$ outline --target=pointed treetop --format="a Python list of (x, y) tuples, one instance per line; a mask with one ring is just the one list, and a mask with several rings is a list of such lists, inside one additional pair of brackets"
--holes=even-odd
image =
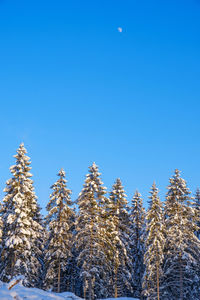
[(125, 192), (124, 187), (122, 185), (120, 178), (117, 178), (115, 182), (112, 187), (112, 189), (110, 193), (110, 197), (109, 198), (112, 204), (113, 205), (118, 209), (118, 213), (122, 213), (122, 210), (124, 213), (127, 209), (128, 211), (127, 200), (127, 196)]
[(151, 188), (150, 192), (149, 192), (151, 195), (147, 197), (151, 200), (149, 202), (148, 200), (149, 206), (149, 211), (152, 207), (152, 205), (153, 201), (159, 199), (158, 195), (159, 191), (157, 187), (156, 188), (156, 184), (155, 181), (154, 181)]
[[(86, 175), (86, 178), (85, 183), (92, 181), (93, 181), (97, 180), (99, 185), (103, 184), (102, 180), (100, 178), (101, 173), (99, 171), (98, 167), (95, 163), (94, 161), (93, 163), (90, 167), (89, 165), (89, 174)], [(101, 187), (104, 189), (107, 189), (103, 187)]]
[(113, 184), (111, 193), (110, 194), (112, 199), (112, 196), (116, 194), (116, 193), (120, 193), (121, 194), (120, 198), (125, 198), (128, 196), (125, 194), (124, 187), (122, 185), (121, 179), (119, 178), (117, 178), (114, 184)]
[(181, 179), (180, 174), (180, 171), (177, 169), (175, 169), (174, 174), (172, 177), (172, 178), (169, 179), (170, 183), (173, 184), (175, 182), (179, 181), (180, 179), (182, 180), (184, 179)]
[(154, 179), (152, 186), (152, 188), (156, 188), (156, 183)]
[(61, 177), (65, 177), (66, 175), (66, 174), (63, 168), (62, 167), (57, 175)]
[(117, 178), (113, 186), (113, 188), (117, 189), (115, 188), (119, 187), (123, 188), (122, 183), (120, 178)]
[(121, 179), (119, 177), (118, 179), (117, 177), (116, 182), (118, 185), (122, 185)]
[(193, 199), (194, 199), (194, 203), (193, 204), (195, 208), (199, 211), (200, 209), (200, 189), (198, 188), (197, 187), (196, 192)]
[(176, 176), (180, 176), (180, 171), (177, 169), (175, 169), (175, 174)]
[(158, 195), (159, 191), (157, 187), (156, 188), (155, 180), (152, 185), (151, 189), (149, 193), (151, 194), (148, 198), (151, 200), (149, 201), (150, 203), (151, 204), (149, 209), (153, 208), (151, 206), (152, 204), (157, 205), (159, 203), (162, 207), (162, 202), (161, 204), (160, 199)]
[(132, 199), (132, 202), (136, 203), (134, 202), (140, 200), (138, 199), (142, 200), (141, 197), (141, 195), (137, 189), (136, 190)]
[(198, 188), (197, 187), (195, 195), (195, 199), (199, 201), (200, 203), (200, 189)]
[(139, 196), (140, 198), (141, 195), (138, 190), (139, 189), (136, 189), (135, 194), (135, 196)]
[(152, 195), (147, 198), (152, 199), (152, 197), (157, 195), (159, 191), (157, 187), (156, 186), (155, 180), (152, 185), (150, 193)]
[(137, 191), (139, 190), (136, 190), (134, 195), (132, 199), (132, 205), (131, 212), (132, 216), (136, 214), (137, 216), (137, 214), (141, 214), (142, 215), (142, 219), (144, 218), (143, 214), (144, 216), (143, 200), (141, 194)]
[(31, 165), (30, 157), (29, 157), (26, 155), (27, 151), (22, 142), (16, 152), (18, 153), (13, 156), (16, 160), (16, 164), (10, 167), (10, 169), (11, 173), (15, 176), (17, 174), (22, 174), (25, 172), (27, 177), (32, 177), (32, 175), (31, 173), (27, 173), (31, 170), (30, 163)]
[(24, 152), (25, 153), (27, 153), (27, 151), (24, 145), (24, 143), (21, 143), (19, 146), (18, 151), (20, 151), (20, 150)]
[(174, 200), (183, 202), (186, 200), (188, 200), (192, 198), (187, 196), (192, 193), (188, 189), (186, 181), (182, 178), (180, 176), (180, 171), (177, 169), (175, 169), (174, 175), (169, 179), (170, 183), (168, 187), (167, 186), (168, 191), (166, 197), (167, 200), (171, 200), (174, 201)]
[[(24, 148), (24, 143), (21, 143), (19, 146), (19, 147), (16, 152), (18, 153), (12, 156), (15, 158), (16, 158), (17, 162), (18, 163), (24, 161), (24, 162), (28, 162), (30, 159), (31, 158), (26, 155), (27, 153), (27, 151), (25, 147)], [(27, 163), (30, 164), (30, 163), (31, 162)]]
[[(98, 167), (94, 161), (93, 163), (89, 168), (90, 172), (98, 173)], [(100, 176), (100, 173), (99, 174)]]
[(89, 168), (89, 172), (86, 176), (82, 191), (79, 194), (79, 198), (78, 196), (77, 203), (81, 200), (81, 199), (86, 197), (86, 194), (95, 195), (99, 200), (104, 201), (105, 196), (104, 196), (106, 193), (106, 187), (103, 186), (103, 183), (100, 177), (101, 173), (98, 172), (98, 167), (94, 162)]

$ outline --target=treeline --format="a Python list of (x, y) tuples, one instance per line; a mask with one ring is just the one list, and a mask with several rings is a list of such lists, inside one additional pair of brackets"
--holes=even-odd
[(48, 214), (45, 218), (41, 216), (31, 177), (30, 160), (22, 143), (15, 154), (16, 164), (10, 168), (12, 176), (6, 183), (4, 198), (1, 205), (0, 224), (0, 281), (9, 282), (18, 275), (23, 275), (23, 285), (30, 287), (36, 287), (57, 292), (70, 291), (85, 299), (128, 296), (142, 299), (183, 300), (200, 299), (200, 227), (200, 190), (192, 197), (184, 179), (180, 178), (180, 171), (176, 169), (174, 175), (170, 178), (165, 201), (160, 201), (156, 184), (153, 183), (149, 196), (149, 207), (147, 211), (144, 210), (140, 193), (136, 190), (130, 206), (120, 179), (116, 180), (109, 195), (103, 185), (98, 168), (94, 163), (90, 168), (81, 192), (76, 202), (78, 210), (76, 211), (71, 200), (71, 190), (67, 188), (67, 182), (63, 168), (58, 174), (58, 179), (51, 187), (52, 191), (47, 207)]

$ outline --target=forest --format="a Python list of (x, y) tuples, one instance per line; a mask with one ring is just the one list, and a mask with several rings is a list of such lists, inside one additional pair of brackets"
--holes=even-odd
[(97, 166), (94, 162), (90, 167), (81, 191), (75, 202), (71, 201), (71, 191), (67, 186), (65, 171), (61, 169), (57, 175), (57, 180), (51, 187), (51, 192), (46, 209), (48, 213), (43, 217), (36, 196), (31, 173), (31, 161), (22, 142), (14, 156), (16, 164), (10, 167), (11, 177), (7, 180), (0, 208), (0, 280), (7, 283), (19, 276), (23, 276), (23, 285), (27, 287), (35, 287), (45, 290), (59, 293), (67, 291), (88, 300), (112, 297), (132, 297), (151, 300), (196, 300), (200, 298), (200, 189), (196, 189), (196, 194), (192, 195), (185, 180), (181, 176), (180, 172), (177, 168), (169, 181), (165, 199), (160, 199), (158, 189), (154, 181), (149, 193), (148, 210), (144, 210), (142, 197), (139, 191), (135, 191), (131, 203), (128, 203), (126, 194), (121, 181), (118, 177), (109, 193), (103, 183)]

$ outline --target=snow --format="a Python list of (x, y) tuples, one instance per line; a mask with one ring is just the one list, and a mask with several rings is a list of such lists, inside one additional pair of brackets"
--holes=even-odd
[(69, 292), (66, 292), (58, 294), (50, 292), (48, 292), (35, 288), (27, 288), (23, 287), (20, 283), (15, 286), (10, 290), (8, 290), (9, 284), (3, 283), (1, 281), (0, 286), (0, 299), (3, 300), (14, 300), (12, 299), (21, 300), (29, 299), (36, 300), (75, 300), (82, 299)]
[[(68, 292), (60, 293), (56, 293), (44, 291), (36, 288), (29, 288), (23, 287), (20, 283), (16, 285), (10, 290), (7, 288), (9, 288), (9, 284), (0, 282), (0, 299), (3, 300), (23, 300), (27, 299), (32, 300), (81, 300), (81, 298), (76, 296), (72, 293)], [(130, 298), (123, 297), (117, 299), (124, 300), (139, 300), (135, 298)], [(110, 300), (114, 299), (116, 300), (116, 298), (108, 298), (105, 300)]]

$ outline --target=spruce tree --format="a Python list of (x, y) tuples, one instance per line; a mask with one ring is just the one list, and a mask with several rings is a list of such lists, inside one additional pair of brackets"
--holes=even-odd
[(49, 230), (49, 237), (45, 254), (46, 275), (45, 280), (45, 287), (54, 291), (58, 292), (65, 291), (70, 289), (70, 275), (68, 271), (72, 256), (72, 242), (74, 222), (74, 211), (70, 207), (72, 204), (70, 196), (71, 192), (66, 185), (67, 181), (65, 178), (65, 173), (62, 168), (58, 174), (59, 179), (51, 187), (53, 191), (50, 196), (50, 200), (47, 206), (48, 216), (47, 214), (46, 221), (47, 227)]
[(168, 187), (165, 204), (165, 218), (167, 234), (164, 263), (164, 271), (165, 279), (163, 285), (163, 290), (162, 299), (178, 299), (182, 300), (193, 299), (199, 299), (199, 264), (200, 242), (194, 233), (197, 229), (196, 223), (197, 219), (197, 214), (195, 208), (192, 207), (190, 192), (186, 185), (186, 181), (180, 177), (180, 173), (177, 168), (172, 178), (170, 178), (170, 183)]
[(3, 227), (3, 223), (2, 216), (3, 208), (1, 202), (0, 205), (0, 250), (2, 246), (2, 241)]
[(148, 300), (161, 299), (160, 294), (160, 280), (162, 276), (162, 264), (164, 256), (164, 249), (166, 232), (165, 229), (163, 212), (162, 208), (162, 204), (158, 196), (158, 190), (154, 182), (153, 184), (150, 193), (151, 194), (150, 199), (150, 206), (146, 216), (145, 244), (145, 251), (144, 258), (145, 272), (143, 278), (143, 293), (147, 298)]
[(37, 200), (34, 190), (33, 183), (31, 179), (32, 175), (29, 171), (31, 170), (30, 163), (31, 165), (30, 158), (26, 154), (27, 152), (22, 143), (19, 147), (15, 156), (16, 164), (11, 167), (12, 178), (7, 181), (4, 191), (6, 194), (3, 200), (2, 213), (3, 232), (2, 235), (1, 263), (0, 276), (1, 280), (8, 282), (15, 276), (20, 275), (24, 275), (24, 284), (28, 286), (33, 286), (37, 284), (38, 272), (40, 266), (38, 258), (41, 254), (41, 252), (38, 246), (38, 239), (40, 236), (42, 229), (41, 225), (36, 218), (36, 214), (39, 215)]
[(105, 282), (104, 278), (106, 263), (106, 255), (103, 247), (104, 241), (102, 240), (101, 229), (101, 217), (102, 219), (101, 208), (105, 202), (105, 197), (106, 191), (100, 178), (100, 174), (95, 163), (89, 168), (89, 174), (87, 174), (84, 186), (77, 200), (79, 211), (76, 224), (76, 236), (75, 243), (78, 254), (77, 263), (80, 271), (79, 280), (82, 284), (83, 293), (79, 294), (86, 299), (95, 299), (101, 295), (105, 294)]
[(200, 189), (198, 188), (197, 188), (194, 199), (194, 207), (196, 210), (197, 216), (197, 220), (196, 224), (198, 227), (198, 228), (195, 232), (196, 236), (197, 236), (199, 240), (200, 238)]
[(133, 259), (132, 270), (132, 282), (134, 294), (135, 297), (140, 297), (142, 290), (142, 279), (144, 271), (144, 265), (143, 261), (144, 251), (144, 241), (145, 219), (145, 211), (143, 207), (143, 201), (141, 197), (141, 195), (136, 189), (136, 191), (132, 199), (131, 211), (130, 215), (131, 225), (131, 250)]
[(127, 291), (131, 290), (130, 280), (131, 276), (131, 271), (130, 267), (132, 264), (131, 254), (129, 249), (130, 243), (130, 223), (126, 195), (120, 179), (118, 178), (114, 184), (111, 191), (110, 196), (110, 208), (109, 210), (110, 220), (113, 224), (111, 233), (113, 249), (113, 261), (114, 293), (114, 297), (126, 296)]

